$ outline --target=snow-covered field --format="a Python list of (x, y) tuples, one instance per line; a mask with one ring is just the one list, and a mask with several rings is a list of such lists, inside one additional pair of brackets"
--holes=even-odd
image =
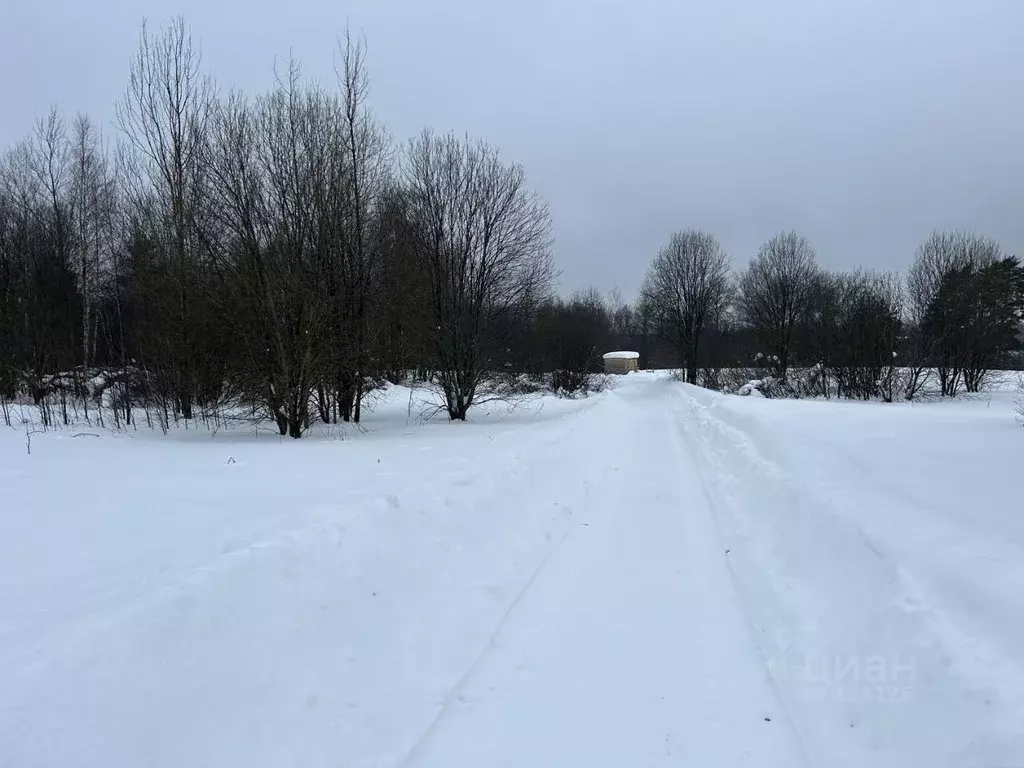
[(367, 421), (370, 431), (292, 441), (238, 432), (173, 431), (73, 437), (71, 431), (34, 435), (28, 456), (23, 433), (0, 429), (0, 765), (108, 768), (207, 766), (747, 766), (1024, 766), (1024, 430), (1014, 422), (1011, 393), (916, 405), (761, 400), (723, 396), (643, 372), (619, 379), (617, 388), (578, 402), (538, 397), (510, 412), (499, 406), (466, 425), (408, 419), (406, 390), (395, 388)]

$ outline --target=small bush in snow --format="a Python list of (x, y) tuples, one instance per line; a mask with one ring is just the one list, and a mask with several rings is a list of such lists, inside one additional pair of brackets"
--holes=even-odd
[(536, 393), (547, 388), (548, 384), (543, 377), (531, 375), (524, 373), (508, 374), (495, 376), (485, 381), (482, 391), (502, 397), (522, 396)]
[(723, 369), (720, 374), (720, 390), (726, 393), (737, 394), (739, 389), (748, 383), (757, 378), (755, 370), (748, 367), (734, 367)]
[(796, 398), (797, 394), (791, 384), (773, 376), (767, 376), (762, 378), (749, 381), (736, 391), (736, 395), (747, 396), (759, 396), (770, 399), (779, 398)]
[(555, 394), (563, 393), (567, 395), (573, 395), (578, 392), (586, 392), (589, 385), (590, 374), (586, 372), (568, 369), (557, 369), (551, 375), (551, 389)]
[[(717, 378), (720, 383), (722, 391), (743, 396), (757, 395), (769, 398), (789, 397), (790, 398), (802, 396), (802, 389), (795, 388), (789, 380), (783, 380), (780, 362), (778, 356), (767, 356), (759, 352), (755, 357), (751, 367), (727, 369), (718, 372)], [(794, 377), (795, 371), (790, 370), (790, 377)]]
[(735, 394), (739, 396), (749, 396), (764, 397), (764, 395), (759, 388), (763, 385), (763, 380), (752, 380), (741, 386), (735, 390)]
[(567, 372), (557, 371), (551, 374), (550, 391), (560, 397), (574, 398), (579, 397), (585, 397), (592, 393), (598, 393), (604, 390), (608, 385), (610, 377), (605, 374), (589, 374), (566, 376)]
[[(721, 391), (726, 389), (727, 385), (723, 376), (726, 372), (733, 369), (714, 368), (707, 367), (697, 369), (696, 374), (696, 384), (704, 388), (708, 389)], [(687, 382), (687, 372), (685, 368), (680, 368), (671, 370), (670, 378), (674, 381), (685, 383)], [(737, 382), (730, 379), (730, 381), (733, 385), (731, 389), (735, 389), (741, 382)]]
[(706, 367), (698, 370), (697, 375), (698, 384), (705, 388), (715, 390), (721, 390), (723, 387), (723, 371), (721, 367)]
[(823, 364), (819, 362), (810, 368), (802, 369), (789, 368), (787, 382), (795, 397), (827, 397), (829, 393), (827, 372)]

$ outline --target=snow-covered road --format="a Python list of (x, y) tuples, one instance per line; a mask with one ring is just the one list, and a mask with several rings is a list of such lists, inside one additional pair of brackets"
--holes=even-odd
[(1024, 766), (1024, 527), (1013, 469), (1024, 465), (1024, 436), (1005, 411), (1009, 400), (916, 406), (754, 400), (721, 396), (648, 373), (624, 377), (616, 389), (579, 403), (549, 398), (466, 425), (407, 423), (407, 391), (396, 391), (375, 412), (377, 430), (350, 440), (280, 441), (234, 435), (36, 436), (30, 457), (16, 431), (0, 434), (0, 760), (3, 766), (600, 766)]
[(682, 436), (676, 386), (663, 382), (653, 387), (623, 387), (602, 411), (608, 446), (602, 479), (580, 517), (531, 577), (468, 671), (449, 694), (403, 764), (427, 766), (648, 765), (721, 765), (798, 766), (806, 764), (799, 742), (773, 690), (751, 634), (752, 629), (731, 583), (724, 550), (702, 481)]

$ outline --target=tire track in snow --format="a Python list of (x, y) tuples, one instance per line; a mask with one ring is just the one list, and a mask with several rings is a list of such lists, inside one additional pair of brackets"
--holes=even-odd
[[(996, 708), (950, 667), (956, 655), (931, 628), (920, 602), (909, 604), (907, 596), (919, 592), (893, 543), (864, 528), (857, 513), (858, 505), (880, 506), (898, 515), (908, 500), (884, 487), (872, 494), (869, 474), (852, 483), (847, 468), (832, 469), (821, 479), (804, 484), (762, 453), (761, 439), (782, 458), (788, 457), (787, 443), (760, 435), (754, 409), (744, 415), (744, 429), (719, 416), (735, 415), (723, 407), (725, 397), (707, 393), (703, 403), (686, 391), (707, 450), (703, 452), (726, 500), (727, 515), (737, 527), (730, 566), (743, 564), (744, 575), (732, 568), (741, 590), (757, 597), (748, 604), (766, 627), (785, 630), (790, 654), (839, 665), (854, 663), (855, 683), (865, 687), (862, 663), (879, 658), (889, 681), (894, 666), (909, 659), (909, 693), (890, 699), (872, 691), (842, 693), (839, 672), (802, 669), (806, 679), (783, 678), (798, 686), (787, 689), (798, 726), (806, 724), (805, 734), (829, 766), (936, 764), (966, 767), (1007, 763), (1005, 755), (1020, 754), (1011, 724), (998, 725)], [(841, 448), (819, 438), (817, 450), (828, 457)], [(799, 451), (797, 468), (824, 468)], [(811, 696), (817, 684), (825, 697)], [(784, 406), (766, 401), (765, 408)]]
[[(709, 463), (694, 444), (687, 431), (678, 411), (674, 409), (673, 415), (676, 444), (681, 454), (685, 454), (696, 470), (701, 492), (706, 503), (708, 515), (730, 580), (730, 590), (742, 611), (751, 642), (765, 666), (765, 679), (779, 708), (784, 714), (786, 726), (800, 750), (802, 765), (809, 766), (820, 764), (812, 761), (807, 750), (807, 743), (802, 730), (798, 725), (790, 702), (779, 688), (771, 672), (769, 661), (770, 655), (766, 653), (763, 643), (763, 632), (759, 632), (753, 617), (747, 597), (740, 588), (730, 559), (727, 553), (727, 542), (723, 534), (719, 520), (718, 504), (708, 485), (705, 473)], [(708, 418), (714, 418), (707, 414), (707, 408), (684, 393), (689, 412), (701, 409)]]
[(555, 555), (575, 532), (583, 525), (596, 497), (599, 493), (611, 472), (610, 464), (605, 469), (597, 484), (591, 485), (578, 524), (569, 526), (547, 551), (501, 617), (490, 634), (487, 641), (476, 656), (473, 662), (447, 693), (433, 718), (405, 755), (397, 762), (397, 768), (409, 768), (418, 760), (429, 745), (454, 704), (459, 700), (463, 692), (495, 648), (498, 639), (516, 610)]
[[(838, 517), (825, 503), (808, 504), (794, 477), (760, 451), (752, 436), (716, 415), (721, 395), (688, 387), (679, 390), (706, 448), (693, 450), (703, 463), (702, 481), (711, 495), (722, 494), (725, 501), (713, 504), (736, 528), (728, 567), (743, 603), (772, 684), (789, 715), (812, 764), (824, 767), (872, 765), (875, 759), (858, 740), (851, 738), (849, 706), (855, 702), (814, 701), (814, 681), (791, 679), (791, 658), (804, 676), (810, 673), (799, 666), (809, 658), (847, 658), (847, 652), (832, 645), (846, 635), (854, 637), (865, 616), (841, 616), (842, 630), (828, 623), (838, 617), (830, 606), (845, 603), (845, 594), (828, 581), (836, 574), (828, 569), (826, 552), (848, 552), (851, 533), (868, 554), (870, 562), (860, 562), (861, 577), (871, 579), (878, 575), (873, 563), (886, 562), (882, 550), (868, 542), (863, 531)], [(834, 721), (822, 716), (831, 710), (831, 704), (840, 709)], [(804, 528), (802, 537), (789, 529), (794, 520)], [(805, 548), (813, 541), (814, 554), (808, 558)], [(718, 482), (715, 491), (708, 484), (709, 476)], [(741, 563), (748, 572), (742, 574), (735, 568)], [(781, 667), (781, 679), (774, 667)]]
[[(404, 754), (395, 764), (397, 768), (408, 768), (416, 763), (431, 743), (440, 727), (466, 688), (494, 650), (498, 639), (517, 609), (556, 554), (579, 528), (584, 526), (587, 515), (611, 472), (611, 462), (605, 457), (605, 464), (596, 483), (584, 481), (588, 488), (584, 495), (583, 512), (579, 519), (575, 517), (570, 521), (562, 535), (547, 549), (491, 631), (471, 663), (446, 693), (434, 715)], [(584, 416), (592, 409), (592, 405), (573, 415), (573, 426), (557, 439), (546, 440), (543, 445), (555, 452), (563, 449), (564, 445), (571, 444), (570, 438), (589, 425)], [(621, 397), (612, 389), (607, 392), (604, 399), (613, 401), (610, 406), (620, 410), (623, 406)], [(533, 461), (538, 464), (545, 464), (549, 461), (534, 456)]]
[(630, 384), (628, 412), (603, 432), (616, 434), (614, 466), (614, 483), (600, 483), (604, 493), (592, 495), (589, 535), (564, 537), (536, 573), (472, 666), (400, 766), (413, 766), (566, 764), (603, 765), (642, 764), (706, 764), (794, 766), (809, 764), (791, 728), (762, 721), (784, 720), (784, 710), (763, 677), (761, 658), (749, 638), (748, 620), (730, 588), (728, 572), (717, 551), (710, 512), (694, 478), (698, 470), (679, 441), (669, 389), (662, 381)]
[[(1022, 547), (1016, 540), (995, 537), (991, 531), (970, 526), (970, 518), (935, 513), (924, 498), (879, 471), (878, 467), (843, 443), (832, 445), (815, 434), (801, 436), (841, 467), (851, 467), (871, 482), (861, 482), (861, 488), (871, 488), (870, 497), (853, 508), (846, 504), (833, 512), (846, 520), (863, 508), (888, 509), (901, 517), (903, 526), (912, 518), (915, 526), (932, 539), (934, 545), (914, 548), (910, 554), (898, 559), (891, 551), (898, 546), (900, 530), (889, 531), (875, 519), (868, 522), (873, 534), (864, 538), (880, 556), (897, 562), (907, 612), (919, 616), (925, 624), (924, 635), (956, 661), (957, 673), (965, 687), (983, 688), (979, 681), (986, 681), (993, 691), (999, 691), (1018, 713), (1024, 704), (1024, 658), (1018, 643), (1020, 629), (1005, 621), (1016, 614), (1020, 592), (1005, 584), (994, 591), (993, 586), (1000, 583), (999, 575), (977, 570), (982, 564), (971, 561), (972, 557), (987, 561), (990, 553), (999, 553), (993, 561), (1021, 559)], [(954, 562), (950, 562), (950, 542), (956, 542)], [(993, 694), (986, 690), (983, 694), (987, 699)]]

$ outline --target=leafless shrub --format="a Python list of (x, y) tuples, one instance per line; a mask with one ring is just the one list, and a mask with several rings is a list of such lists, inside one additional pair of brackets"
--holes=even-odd
[(723, 368), (719, 367), (704, 367), (698, 370), (697, 383), (702, 387), (713, 390), (722, 390), (724, 379), (723, 372)]

